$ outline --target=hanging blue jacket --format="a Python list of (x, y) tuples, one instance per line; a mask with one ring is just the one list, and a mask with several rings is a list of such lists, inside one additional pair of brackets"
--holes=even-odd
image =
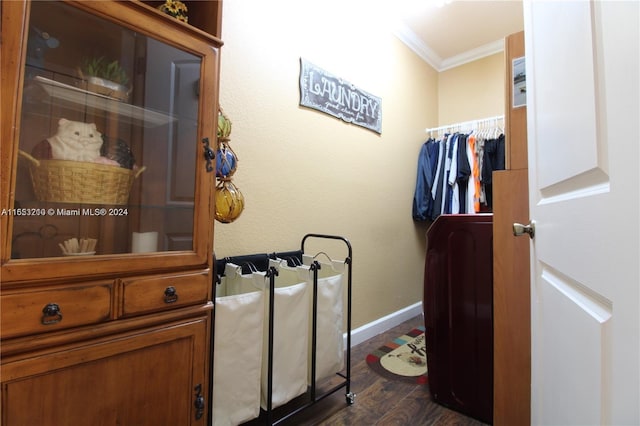
[(430, 214), (433, 203), (433, 199), (431, 193), (431, 189), (433, 184), (435, 171), (433, 157), (432, 147), (435, 141), (430, 139), (422, 145), (418, 159), (418, 163), (416, 184), (413, 201), (412, 215), (414, 220), (421, 221), (430, 220)]

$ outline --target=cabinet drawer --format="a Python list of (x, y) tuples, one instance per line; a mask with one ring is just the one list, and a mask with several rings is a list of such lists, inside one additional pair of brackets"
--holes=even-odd
[(14, 294), (4, 293), (0, 298), (0, 317), (2, 325), (2, 339), (7, 338), (62, 329), (101, 322), (110, 319), (112, 308), (112, 292), (113, 286), (111, 282), (43, 290), (23, 291)]
[(190, 274), (156, 276), (123, 280), (123, 297), (122, 316), (134, 315), (152, 311), (171, 309), (187, 305), (191, 305), (206, 302), (208, 297), (208, 290), (210, 286), (209, 278), (207, 273), (194, 273)]

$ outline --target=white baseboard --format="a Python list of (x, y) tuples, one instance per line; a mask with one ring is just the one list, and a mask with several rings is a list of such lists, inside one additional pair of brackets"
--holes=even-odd
[[(355, 329), (351, 333), (351, 347), (355, 346), (402, 323), (423, 313), (422, 308), (422, 302), (418, 302), (414, 304), (392, 313)], [(344, 335), (344, 344), (346, 348), (346, 332)]]

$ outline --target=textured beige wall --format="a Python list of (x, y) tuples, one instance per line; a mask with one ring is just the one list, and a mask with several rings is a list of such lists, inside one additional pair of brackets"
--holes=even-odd
[(504, 114), (504, 80), (505, 76), (504, 61), (504, 52), (496, 54), (441, 72), (438, 77), (438, 121), (439, 125), (447, 125), (459, 122), (485, 118)]
[[(215, 224), (215, 250), (218, 257), (298, 248), (303, 235), (310, 232), (340, 235), (349, 239), (354, 249), (353, 327), (359, 326), (422, 300), (422, 283), (424, 248), (424, 226), (414, 224), (411, 214), (418, 151), (425, 137), (424, 128), (437, 122), (437, 73), (380, 25), (383, 17), (336, 12), (335, 8), (298, 9), (290, 4), (285, 15), (277, 2), (240, 0), (224, 2), (224, 14), (221, 83), (221, 104), (233, 122), (231, 144), (241, 160), (234, 181), (246, 197), (246, 209), (233, 224)], [(299, 60), (301, 56), (332, 73), (381, 98), (383, 115), (381, 135), (310, 109), (299, 107)], [(337, 246), (331, 255), (344, 257)], [(309, 246), (311, 251), (326, 248)]]
[[(388, 31), (384, 15), (370, 11), (328, 7), (310, 8), (299, 6), (302, 2), (235, 0), (224, 3), (223, 37), (221, 80), (221, 105), (233, 123), (231, 145), (240, 159), (234, 182), (246, 197), (246, 208), (238, 220), (230, 224), (215, 223), (215, 249), (217, 257), (297, 249), (305, 233), (322, 233), (345, 236), (353, 245), (353, 328), (357, 327), (422, 300), (426, 224), (413, 222), (411, 214), (418, 153), (426, 137), (424, 129), (438, 124), (438, 74)], [(382, 99), (382, 135), (299, 106), (299, 62), (300, 56)], [(338, 259), (346, 255), (340, 244), (315, 244), (313, 239), (308, 245), (309, 252), (326, 251)]]

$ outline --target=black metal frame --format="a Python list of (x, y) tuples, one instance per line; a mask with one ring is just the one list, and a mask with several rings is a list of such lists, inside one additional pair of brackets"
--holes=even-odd
[[(274, 410), (272, 405), (273, 377), (273, 360), (274, 310), (275, 278), (278, 274), (277, 268), (269, 267), (266, 274), (269, 279), (269, 300), (268, 349), (267, 406), (266, 410), (262, 409), (260, 418), (264, 418), (266, 425), (276, 425), (290, 418), (343, 388), (345, 388), (345, 398), (348, 405), (354, 404), (356, 395), (351, 390), (351, 328), (352, 306), (352, 246), (346, 238), (340, 236), (320, 234), (307, 234), (302, 239), (299, 252), (274, 253), (268, 257), (279, 257), (285, 259), (300, 256), (305, 252), (305, 242), (311, 238), (341, 240), (346, 246), (349, 253), (344, 263), (348, 266), (347, 295), (347, 316), (345, 374), (339, 372), (335, 374), (345, 380), (318, 395), (316, 387), (317, 304), (318, 300), (318, 271), (322, 266), (315, 260), (309, 269), (313, 272), (313, 283), (311, 363), (311, 380), (306, 395), (309, 400), (288, 410), (285, 414), (274, 420)], [(264, 258), (265, 255), (246, 255), (248, 256), (228, 257), (216, 263), (217, 268), (228, 262), (232, 262), (237, 264), (250, 263), (259, 258)], [(213, 335), (211, 341), (212, 348), (211, 367), (211, 374), (213, 374)], [(210, 396), (213, 391), (213, 379), (211, 379)], [(210, 416), (213, 415), (210, 402)]]

